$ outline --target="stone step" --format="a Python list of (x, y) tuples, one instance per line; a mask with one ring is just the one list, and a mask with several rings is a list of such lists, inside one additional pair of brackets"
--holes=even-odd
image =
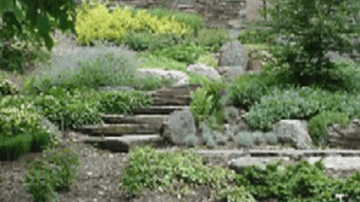
[(161, 97), (174, 98), (189, 98), (192, 91), (193, 92), (197, 90), (197, 89), (201, 87), (201, 85), (195, 84), (194, 85), (175, 87), (168, 87), (153, 91), (149, 91), (148, 94), (154, 97), (158, 97), (163, 98)]
[(324, 150), (292, 150), (287, 150), (197, 150), (197, 153), (207, 156), (211, 156), (222, 157), (226, 158), (231, 159), (249, 156), (252, 157), (288, 157), (292, 159), (298, 159), (301, 157), (328, 157), (332, 156), (353, 157), (360, 157), (360, 150), (338, 150), (334, 149)]
[(164, 122), (165, 121), (167, 120), (168, 116), (169, 115), (137, 115), (133, 116), (115, 115), (104, 115), (101, 117), (104, 122), (109, 124), (112, 123), (121, 124), (119, 123), (139, 124), (148, 124), (152, 126), (155, 129), (159, 130)]
[(152, 106), (148, 108), (136, 108), (132, 110), (132, 113), (135, 115), (144, 114), (152, 114), (165, 115), (170, 114), (175, 111), (177, 110), (181, 110), (185, 109), (190, 110), (190, 106), (186, 106), (181, 105), (177, 106)]
[(164, 140), (163, 139), (160, 135), (156, 134), (152, 134), (150, 135), (126, 135), (119, 137), (85, 137), (79, 140), (83, 142), (92, 144), (97, 143), (102, 149), (109, 150), (113, 152), (127, 152), (131, 149), (137, 146), (150, 145), (156, 147), (156, 146), (160, 146), (164, 144)]
[(191, 100), (190, 96), (184, 96), (182, 97), (154, 97), (152, 98), (153, 102), (153, 106), (166, 105), (190, 105)]
[(118, 136), (124, 134), (140, 134), (138, 133), (148, 134), (157, 133), (158, 129), (155, 127), (151, 125), (147, 124), (99, 124), (97, 125), (87, 125), (75, 128), (75, 131), (79, 132), (93, 136), (102, 136), (100, 135), (109, 136)]

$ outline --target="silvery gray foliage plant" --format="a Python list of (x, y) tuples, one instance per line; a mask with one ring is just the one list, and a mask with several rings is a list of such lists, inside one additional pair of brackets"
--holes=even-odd
[(138, 61), (137, 54), (129, 50), (126, 47), (98, 46), (96, 47), (82, 47), (79, 51), (59, 57), (53, 58), (51, 62), (38, 69), (33, 75), (33, 87), (39, 91), (44, 91), (54, 86), (61, 86), (66, 88), (83, 87), (97, 88), (103, 86), (114, 86), (127, 85), (134, 81), (136, 74), (136, 69), (138, 65)]
[(253, 144), (254, 142), (254, 140), (251, 132), (245, 131), (240, 131), (236, 136), (236, 143), (238, 146), (247, 147)]
[(275, 133), (271, 132), (266, 132), (268, 133), (264, 133), (265, 138), (267, 143), (271, 145), (274, 145), (278, 143), (277, 137)]

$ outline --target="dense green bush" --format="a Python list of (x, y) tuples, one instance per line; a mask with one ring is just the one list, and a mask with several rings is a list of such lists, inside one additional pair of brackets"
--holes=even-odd
[(39, 114), (32, 112), (23, 106), (23, 108), (10, 107), (4, 108), (0, 108), (0, 132), (1, 130), (0, 139), (0, 160), (11, 160), (16, 159), (27, 153), (31, 151), (40, 151), (46, 148), (52, 139), (52, 134), (45, 128), (41, 124), (41, 117)]
[(63, 87), (69, 90), (76, 88), (96, 88), (103, 86), (115, 86), (131, 84), (135, 77), (138, 61), (136, 54), (124, 48), (108, 47), (89, 47), (75, 54), (70, 54), (56, 59), (50, 64), (36, 70), (27, 82), (25, 82), (25, 89), (34, 92), (43, 92), (54, 86), (58, 86)]
[(204, 29), (200, 30), (198, 36), (195, 40), (197, 44), (206, 48), (207, 50), (212, 51), (218, 51), (224, 43), (230, 41), (230, 35), (229, 31), (223, 28), (217, 28), (215, 29)]
[(236, 106), (241, 107), (248, 109), (256, 103), (260, 101), (261, 97), (262, 97), (270, 93), (273, 89), (273, 79), (263, 74), (248, 74), (237, 77), (230, 86), (230, 97), (232, 101)]
[(238, 39), (242, 44), (261, 44), (266, 43), (271, 44), (275, 43), (276, 37), (276, 36), (271, 29), (260, 28), (256, 28), (254, 29), (246, 29), (239, 34)]
[(217, 66), (218, 68), (218, 64), (220, 62), (215, 58), (214, 57), (211, 52), (207, 52), (205, 53), (200, 55), (198, 59), (194, 62), (197, 63), (204, 64), (208, 66), (216, 68)]
[(14, 95), (18, 93), (19, 91), (19, 90), (13, 83), (6, 79), (2, 79), (0, 75), (0, 96), (10, 95)]
[(145, 188), (167, 187), (171, 187), (172, 184), (178, 182), (178, 187), (188, 185), (193, 186), (205, 184), (215, 187), (221, 187), (225, 185), (228, 180), (234, 177), (233, 172), (217, 167), (203, 165), (203, 157), (192, 152), (188, 151), (171, 153), (163, 152), (158, 152), (154, 149), (147, 147), (143, 148), (137, 148), (130, 152), (128, 160), (121, 177), (122, 188), (124, 189), (127, 194), (132, 195), (137, 193)]
[(227, 202), (256, 202), (256, 201), (252, 195), (242, 186), (238, 187), (233, 187), (224, 189), (217, 193), (217, 198), (221, 200), (223, 200)]
[(328, 133), (327, 128), (332, 124), (339, 124), (340, 126), (344, 126), (348, 125), (350, 121), (347, 114), (340, 112), (335, 112), (325, 111), (313, 117), (309, 120), (308, 127), (309, 133), (311, 136), (313, 142), (317, 144), (326, 144), (328, 139)]
[(78, 175), (80, 163), (78, 154), (68, 149), (62, 150), (56, 150), (45, 153), (44, 157), (27, 164), (27, 172), (24, 179), (24, 185), (28, 191), (33, 197), (36, 202), (40, 202), (57, 201), (57, 196), (56, 191), (60, 190), (69, 189), (76, 179), (77, 175)]
[(206, 52), (204, 48), (200, 46), (198, 46), (193, 43), (187, 44), (188, 43), (185, 43), (165, 48), (160, 50), (156, 50), (152, 52), (154, 55), (158, 56), (162, 56), (174, 59), (180, 62), (184, 62), (188, 64), (193, 63), (198, 59), (200, 55)]
[(325, 105), (322, 106), (318, 99), (320, 99), (322, 95), (318, 91), (314, 91), (310, 88), (303, 88), (299, 89), (295, 88), (291, 88), (286, 90), (282, 90), (276, 89), (271, 92), (271, 94), (261, 97), (260, 102), (254, 104), (245, 118), (250, 126), (254, 129), (259, 129), (265, 131), (270, 130), (273, 124), (278, 121), (282, 119), (308, 119), (313, 116), (320, 112)]
[(164, 48), (175, 45), (179, 39), (177, 40), (172, 36), (168, 34), (157, 34), (146, 32), (134, 33), (130, 32), (125, 35), (123, 43), (124, 44), (128, 46), (133, 50), (138, 51), (151, 50), (155, 50)]
[(326, 55), (329, 50), (337, 50), (341, 53), (346, 52), (352, 52), (356, 45), (352, 41), (358, 37), (359, 23), (354, 23), (349, 19), (349, 15), (353, 14), (354, 10), (359, 11), (360, 4), (352, 0), (325, 0), (302, 1), (294, 0), (274, 0), (269, 11), (272, 14), (271, 19), (271, 24), (275, 31), (285, 38), (284, 43), (286, 47), (277, 57), (280, 63), (289, 65), (288, 77), (292, 81), (301, 85), (320, 85), (324, 87), (332, 89), (344, 85), (345, 80), (341, 77), (335, 64)]
[(237, 182), (238, 186), (246, 186), (256, 200), (275, 199), (280, 202), (297, 201), (307, 202), (314, 201), (338, 201), (334, 196), (336, 194), (341, 193), (342, 183), (340, 180), (331, 177), (326, 174), (322, 165), (321, 160), (313, 165), (303, 160), (296, 164), (285, 165), (281, 163), (274, 163), (267, 165), (266, 170), (259, 169), (255, 167), (247, 167), (242, 174), (237, 176)]

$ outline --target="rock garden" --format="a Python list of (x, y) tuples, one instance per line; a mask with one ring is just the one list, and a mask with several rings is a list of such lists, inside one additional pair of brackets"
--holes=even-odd
[[(94, 1), (77, 5), (59, 1), (58, 16), (50, 14), (32, 13), (26, 2), (6, 0), (0, 8), (0, 201), (35, 202), (60, 201), (83, 202), (110, 202), (114, 201), (147, 202), (156, 201), (171, 202), (186, 201), (217, 202), (360, 201), (360, 66), (356, 49), (358, 45), (358, 10), (349, 6), (351, 0), (335, 1), (319, 4), (320, 0), (308, 5), (294, 0), (276, 3), (274, 8), (266, 10), (272, 17), (265, 21), (238, 24), (233, 27), (214, 27), (201, 16), (163, 8), (143, 9)], [(25, 19), (37, 15), (37, 22)], [(16, 12), (23, 9), (24, 17)], [(15, 22), (24, 22), (18, 26)]]

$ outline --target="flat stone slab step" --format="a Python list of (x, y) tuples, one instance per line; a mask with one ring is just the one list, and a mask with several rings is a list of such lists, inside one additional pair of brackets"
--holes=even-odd
[[(261, 169), (266, 169), (266, 165), (273, 162), (282, 161), (286, 164), (290, 164), (298, 162), (290, 159), (289, 157), (252, 157), (246, 156), (248, 157), (243, 157), (231, 159), (228, 163), (229, 168), (234, 170), (235, 172), (239, 173), (243, 172), (244, 168), (251, 166), (256, 166)], [(308, 157), (304, 158), (310, 163), (313, 164), (322, 159), (323, 166), (324, 164), (325, 169), (338, 171), (339, 170), (360, 170), (360, 157), (336, 156), (328, 156), (326, 157)]]
[(207, 156), (211, 156), (224, 157), (231, 159), (249, 156), (252, 157), (288, 157), (292, 159), (298, 159), (302, 157), (327, 157), (331, 156), (352, 157), (360, 157), (360, 150), (335, 150), (329, 149), (331, 150), (246, 150), (197, 150), (197, 153)]
[(102, 149), (109, 150), (113, 152), (129, 152), (130, 149), (135, 147), (138, 146), (148, 145), (155, 146), (160, 146), (162, 145), (164, 141), (162, 137), (160, 135), (156, 134), (151, 134), (153, 135), (126, 135), (119, 137), (85, 137), (79, 140), (83, 142), (92, 144), (97, 143)]
[(139, 124), (147, 124), (151, 125), (153, 129), (159, 130), (164, 122), (165, 121), (167, 120), (168, 116), (169, 115), (137, 115), (133, 116), (115, 115), (104, 115), (100, 118), (106, 123), (114, 123), (118, 124), (120, 123)]
[(166, 105), (190, 105), (191, 100), (190, 96), (186, 96), (184, 97), (154, 97), (152, 98), (153, 102), (153, 106)]
[(134, 115), (145, 114), (153, 114), (166, 115), (170, 114), (175, 111), (177, 110), (181, 110), (185, 109), (190, 110), (190, 106), (152, 106), (148, 108), (136, 108), (132, 110), (132, 112)]
[(140, 134), (138, 133), (148, 134), (157, 133), (158, 129), (155, 127), (148, 124), (101, 124), (97, 125), (88, 125), (75, 128), (75, 132), (76, 131), (93, 136), (102, 136), (100, 135), (109, 136), (118, 136), (124, 134)]

